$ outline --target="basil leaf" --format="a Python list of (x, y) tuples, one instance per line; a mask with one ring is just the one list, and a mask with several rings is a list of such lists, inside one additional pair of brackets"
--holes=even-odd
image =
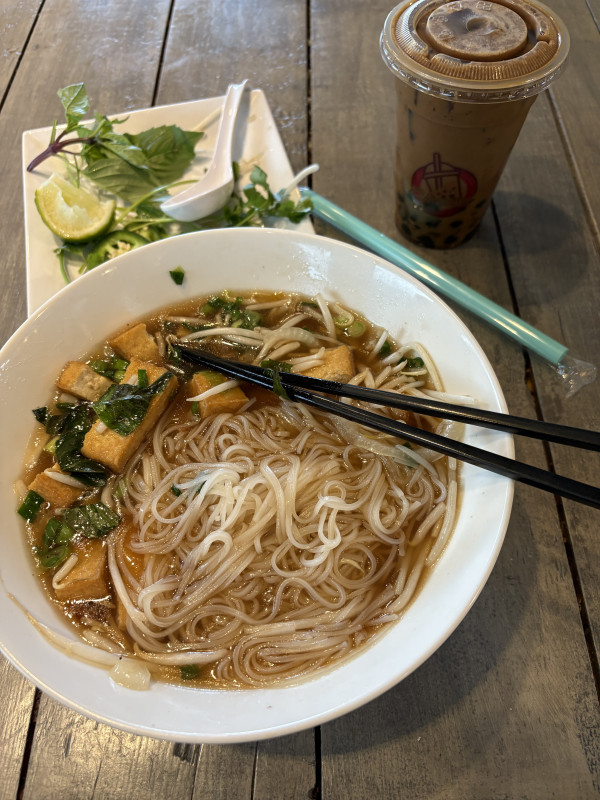
[(94, 410), (102, 422), (109, 428), (122, 436), (126, 436), (133, 432), (141, 423), (146, 415), (152, 398), (163, 391), (172, 377), (172, 373), (166, 372), (149, 386), (144, 387), (121, 383), (110, 387), (104, 395), (96, 402), (92, 404)]
[(105, 486), (107, 475), (106, 468), (98, 462), (82, 456), (81, 451), (86, 433), (90, 430), (93, 419), (93, 415), (90, 404), (80, 402), (64, 415), (60, 434), (55, 445), (55, 455), (60, 468), (64, 472), (68, 472), (86, 485), (93, 486)]
[(48, 419), (49, 413), (48, 408), (45, 406), (34, 409), (32, 412), (37, 421), (42, 424), (45, 425)]
[(86, 176), (107, 191), (120, 197), (124, 200), (132, 202), (146, 194), (154, 185), (150, 179), (148, 170), (142, 167), (135, 167), (118, 156), (112, 154), (104, 158), (100, 158), (88, 164), (83, 172)]
[(105, 151), (122, 159), (132, 166), (146, 168), (146, 158), (142, 149), (133, 143), (130, 136), (110, 131), (100, 139), (98, 143)]
[(82, 506), (68, 508), (63, 512), (64, 521), (73, 531), (74, 534), (80, 534), (88, 538), (100, 538), (104, 536), (116, 527), (120, 523), (121, 517), (101, 502)]
[(145, 158), (145, 165), (151, 173), (151, 179), (154, 185), (161, 186), (179, 180), (194, 157), (194, 148), (196, 144), (204, 135), (200, 132), (187, 132), (175, 125), (164, 125), (159, 127), (149, 129), (137, 134), (132, 134), (128, 136), (132, 143), (142, 150)]
[(61, 102), (64, 109), (67, 122), (67, 127), (65, 132), (69, 132), (77, 128), (80, 121), (89, 111), (89, 102), (84, 83), (77, 83), (58, 90), (57, 94)]

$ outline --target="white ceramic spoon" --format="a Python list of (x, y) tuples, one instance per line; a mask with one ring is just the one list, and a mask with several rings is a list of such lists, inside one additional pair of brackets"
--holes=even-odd
[(234, 179), (232, 167), (232, 144), (235, 125), (240, 103), (247, 82), (245, 79), (242, 83), (230, 85), (227, 91), (217, 134), (212, 162), (204, 176), (191, 186), (161, 204), (161, 210), (178, 221), (187, 222), (197, 220), (207, 216), (222, 208), (229, 198), (233, 189)]

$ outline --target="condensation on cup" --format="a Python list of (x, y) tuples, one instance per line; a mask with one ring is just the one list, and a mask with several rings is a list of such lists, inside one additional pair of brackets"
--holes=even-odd
[(461, 244), (474, 232), (480, 222), (534, 99), (561, 73), (569, 48), (569, 37), (564, 22), (546, 5), (518, 0), (457, 0), (445, 4), (442, 0), (404, 0), (388, 14), (380, 40), (382, 57), (397, 79), (397, 137), (395, 167), (397, 228), (407, 239), (426, 247), (447, 248)]

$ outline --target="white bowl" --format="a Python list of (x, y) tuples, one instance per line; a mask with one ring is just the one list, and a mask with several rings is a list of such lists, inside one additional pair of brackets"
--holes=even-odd
[[(168, 304), (228, 288), (238, 290), (261, 288), (324, 294), (364, 313), (402, 341), (420, 341), (431, 353), (448, 391), (473, 396), (481, 407), (506, 411), (503, 395), (490, 364), (468, 329), (432, 292), (385, 261), (360, 249), (310, 234), (264, 229), (213, 230), (167, 239), (133, 251), (79, 279), (47, 302), (15, 333), (0, 353), (2, 388), (0, 392), (0, 507), (4, 509), (0, 597), (0, 645), (5, 655), (27, 677), (55, 699), (88, 716), (130, 732), (184, 742), (236, 742), (286, 734), (324, 722), (349, 711), (385, 692), (425, 661), (454, 630), (474, 602), (495, 563), (508, 522), (512, 499), (512, 481), (468, 465), (461, 467), (462, 500), (456, 526), (449, 543), (424, 586), (406, 613), (370, 646), (336, 668), (298, 684), (281, 688), (221, 691), (154, 683), (146, 693), (129, 690), (113, 682), (103, 668), (70, 657), (53, 645), (28, 621), (22, 606), (42, 623), (75, 639), (73, 632), (48, 601), (35, 577), (20, 518), (10, 511), (17, 504), (11, 488), (21, 469), (21, 461), (34, 421), (30, 410), (47, 402), (55, 378), (66, 361), (80, 357), (125, 323)], [(512, 457), (512, 438), (503, 434), (473, 427), (465, 436), (468, 442)], [(185, 282), (177, 287), (168, 272), (179, 265), (185, 269)]]

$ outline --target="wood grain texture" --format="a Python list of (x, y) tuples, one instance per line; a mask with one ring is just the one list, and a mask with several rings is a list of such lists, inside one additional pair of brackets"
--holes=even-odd
[[(568, 345), (572, 355), (600, 366), (600, 272), (593, 231), (583, 210), (578, 186), (567, 168), (560, 168), (564, 161), (561, 143), (547, 98), (541, 96), (526, 124), (526, 135), (520, 139), (499, 188), (496, 204), (520, 313), (534, 324)], [(566, 501), (564, 505), (564, 513), (581, 588), (582, 598), (597, 656), (600, 644), (600, 542), (598, 538), (599, 512)], [(585, 387), (574, 396), (567, 399), (560, 380), (552, 369), (534, 360), (533, 364), (536, 387), (543, 416), (554, 421), (600, 429), (600, 381)], [(570, 448), (552, 446), (552, 459), (558, 472), (598, 485), (600, 481), (600, 454), (577, 452)], [(536, 145), (543, 135), (545, 142), (544, 154), (540, 153)]]
[(41, 699), (32, 746), (27, 777), (22, 796), (26, 800), (30, 799), (60, 800), (66, 798), (120, 800), (127, 797), (191, 797), (195, 768), (194, 761), (182, 756), (183, 750), (177, 750), (172, 743), (125, 733), (93, 721), (71, 711), (43, 695)]
[(578, 189), (584, 201), (584, 212), (592, 222), (596, 247), (600, 249), (600, 188), (598, 180), (600, 173), (600, 150), (598, 146), (598, 129), (597, 112), (600, 106), (600, 7), (597, 0), (552, 0), (551, 7), (564, 21), (571, 37), (572, 44), (566, 69), (549, 91), (565, 143), (579, 185)]
[(307, 130), (307, 49), (306, 6), (304, 0), (264, 0), (259, 3), (248, 3), (243, 0), (178, 0), (174, 8), (157, 100), (160, 104), (223, 95), (229, 83), (248, 79), (250, 86), (264, 90), (293, 167), (298, 170), (306, 165)]
[(2, 36), (0, 54), (0, 98), (3, 98), (26, 45), (30, 32), (34, 26), (37, 13), (41, 4), (40, 0), (5, 0), (0, 7), (0, 29)]
[(11, 800), (17, 796), (30, 722), (35, 696), (35, 690), (32, 684), (20, 675), (3, 657), (0, 661), (0, 690), (3, 701), (0, 706), (0, 800)]

